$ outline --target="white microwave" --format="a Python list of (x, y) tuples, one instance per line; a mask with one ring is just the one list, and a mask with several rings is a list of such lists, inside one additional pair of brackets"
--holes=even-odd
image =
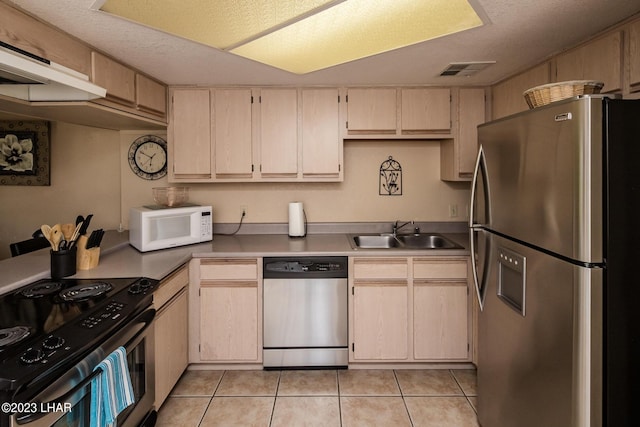
[(150, 251), (210, 241), (213, 237), (212, 206), (205, 206), (191, 205), (193, 206), (173, 207), (147, 206), (143, 207), (135, 207), (130, 209), (129, 224), (129, 236), (130, 244), (142, 252)]

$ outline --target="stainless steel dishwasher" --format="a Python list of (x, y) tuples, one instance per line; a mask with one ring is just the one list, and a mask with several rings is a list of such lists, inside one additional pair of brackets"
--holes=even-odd
[(263, 260), (264, 285), (263, 290), (263, 341), (264, 345), (263, 362), (265, 368), (302, 367), (316, 368), (321, 367), (346, 367), (348, 363), (348, 266), (347, 257), (297, 257), (293, 258), (270, 257)]

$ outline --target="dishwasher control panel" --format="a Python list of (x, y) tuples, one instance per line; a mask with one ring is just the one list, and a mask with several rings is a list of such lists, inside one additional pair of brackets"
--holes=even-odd
[(317, 277), (346, 278), (348, 271), (348, 264), (347, 257), (310, 257), (288, 258), (275, 257), (273, 258), (264, 258), (263, 272), (264, 278), (299, 277)]

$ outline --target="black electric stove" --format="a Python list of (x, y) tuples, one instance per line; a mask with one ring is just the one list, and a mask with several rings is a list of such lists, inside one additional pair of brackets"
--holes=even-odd
[(46, 384), (74, 365), (132, 317), (152, 304), (152, 293), (159, 281), (145, 278), (118, 278), (114, 279), (43, 279), (7, 294), (0, 295), (0, 396), (7, 398), (28, 388), (36, 389)]

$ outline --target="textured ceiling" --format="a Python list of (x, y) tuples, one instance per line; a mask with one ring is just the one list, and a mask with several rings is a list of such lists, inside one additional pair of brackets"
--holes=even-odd
[[(297, 75), (109, 15), (92, 9), (96, 0), (8, 0), (20, 8), (56, 26), (122, 61), (131, 65), (168, 84), (229, 85), (261, 85), (280, 84), (303, 85), (325, 84), (329, 85), (388, 84), (484, 85), (493, 83), (537, 63), (551, 55), (576, 44), (640, 11), (640, 0), (617, 0), (613, 1), (593, 0), (470, 0), (486, 25), (403, 48), (304, 75)], [(493, 65), (471, 77), (440, 77), (439, 74), (450, 62), (497, 61)], [(189, 7), (189, 0), (179, 3)]]

